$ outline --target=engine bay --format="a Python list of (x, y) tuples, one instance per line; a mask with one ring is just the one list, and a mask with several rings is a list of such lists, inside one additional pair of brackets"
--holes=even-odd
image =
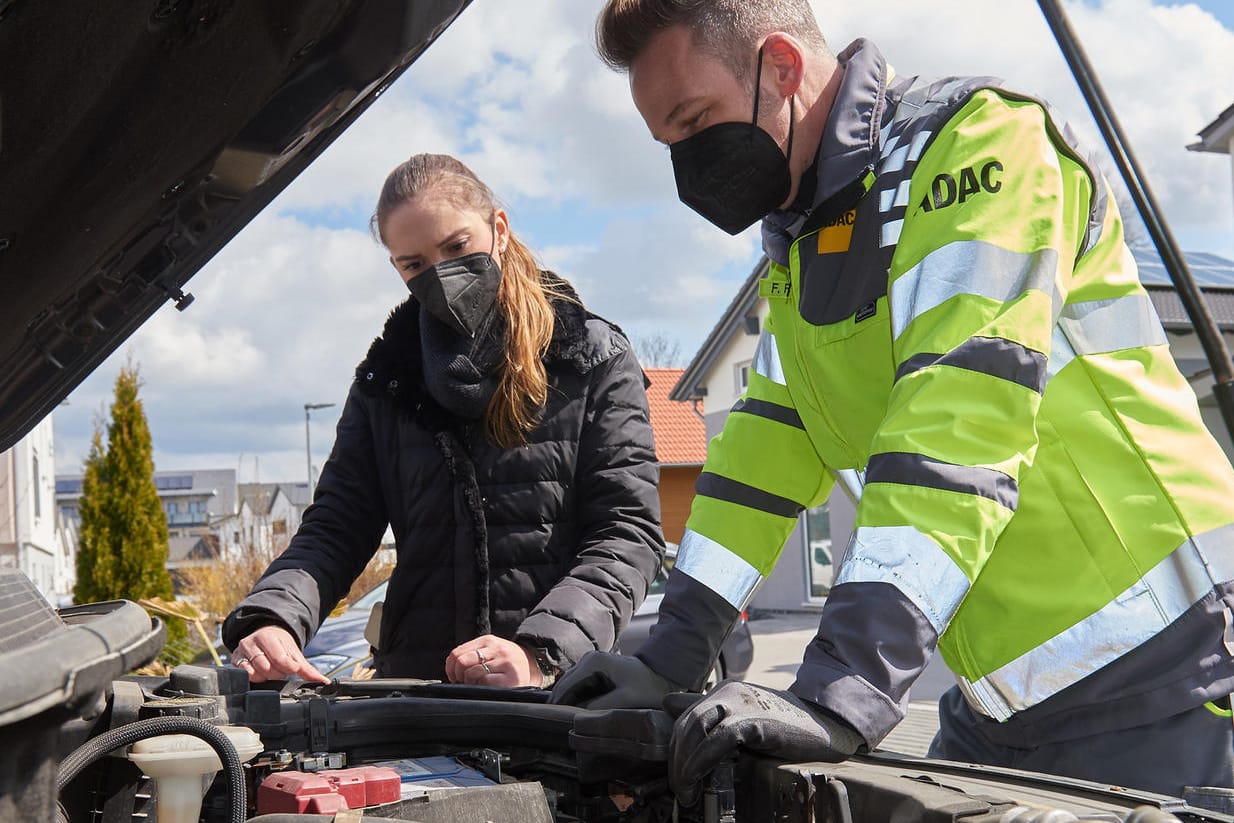
[(244, 671), (226, 666), (183, 664), (162, 677), (125, 674), (156, 656), (165, 638), (162, 625), (132, 602), (116, 601), (53, 611), (19, 572), (0, 571), (0, 739), (0, 819), (81, 823), (233, 823), (501, 821), (511, 823), (664, 823), (943, 821), (1014, 823), (1217, 821), (1234, 819), (1194, 808), (1175, 798), (1027, 772), (939, 761), (877, 751), (839, 763), (790, 763), (742, 752), (712, 772), (699, 803), (679, 806), (666, 777), (673, 718), (661, 710), (628, 709), (597, 711), (547, 703), (549, 692), (388, 679), (250, 684)]

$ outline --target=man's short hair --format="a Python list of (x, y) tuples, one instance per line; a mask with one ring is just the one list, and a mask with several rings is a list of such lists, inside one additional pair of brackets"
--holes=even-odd
[(776, 31), (783, 31), (795, 37), (808, 47), (827, 53), (828, 49), (808, 0), (608, 0), (596, 21), (597, 46), (601, 59), (613, 69), (626, 72), (656, 34), (673, 26), (681, 25), (692, 33), (694, 43), (702, 50), (725, 63), (738, 79), (751, 79), (755, 69), (754, 50), (761, 37)]

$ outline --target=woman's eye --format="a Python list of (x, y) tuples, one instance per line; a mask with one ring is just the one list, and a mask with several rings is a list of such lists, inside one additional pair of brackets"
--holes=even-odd
[(459, 240), (450, 245), (450, 250), (453, 252), (460, 252), (467, 248), (467, 240)]
[(421, 263), (417, 261), (405, 263), (403, 267), (404, 271), (414, 271), (421, 267)]

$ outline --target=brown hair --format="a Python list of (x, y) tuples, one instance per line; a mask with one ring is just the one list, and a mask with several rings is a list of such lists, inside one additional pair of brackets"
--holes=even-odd
[[(527, 434), (538, 424), (540, 413), (547, 399), (548, 383), (543, 357), (552, 339), (555, 315), (550, 300), (569, 297), (545, 285), (533, 254), (511, 231), (501, 260), (502, 276), (496, 305), (505, 322), (505, 342), (499, 382), (485, 413), (485, 434), (491, 442), (505, 449), (525, 444)], [(383, 224), (390, 213), (405, 202), (431, 191), (461, 209), (470, 209), (492, 220), (499, 205), (491, 190), (465, 165), (451, 156), (439, 154), (416, 154), (388, 174), (369, 225), (384, 246)]]
[(752, 79), (756, 64), (753, 55), (759, 39), (775, 31), (782, 31), (794, 36), (805, 44), (825, 53), (829, 51), (808, 0), (607, 0), (596, 22), (597, 49), (602, 60), (613, 69), (625, 72), (646, 47), (652, 38), (663, 30), (680, 25), (692, 32), (694, 42), (700, 49), (722, 61), (740, 81)]

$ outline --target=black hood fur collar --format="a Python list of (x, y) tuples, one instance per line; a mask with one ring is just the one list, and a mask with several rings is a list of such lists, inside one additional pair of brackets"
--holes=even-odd
[[(453, 417), (430, 398), (424, 382), (419, 327), (419, 303), (410, 297), (391, 312), (380, 336), (376, 338), (356, 370), (355, 379), (361, 390), (372, 396), (388, 395), (406, 404), (410, 412), (433, 430), (448, 429)], [(587, 320), (593, 316), (582, 305), (570, 284), (551, 272), (543, 271), (541, 275), (544, 282), (571, 299), (552, 299), (555, 316), (554, 333), (544, 360), (571, 362), (583, 373), (595, 365), (588, 339)]]

